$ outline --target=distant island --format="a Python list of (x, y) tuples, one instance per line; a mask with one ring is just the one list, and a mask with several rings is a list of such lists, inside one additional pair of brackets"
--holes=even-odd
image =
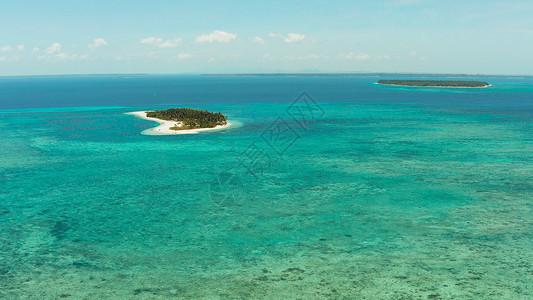
[(181, 134), (186, 134), (202, 132), (202, 131), (215, 130), (229, 128), (231, 125), (226, 116), (219, 112), (215, 113), (207, 111), (187, 108), (174, 108), (172, 109), (153, 111), (142, 111), (129, 113), (145, 119), (161, 123), (158, 127), (150, 129), (144, 131), (143, 134), (152, 135)]
[(378, 84), (399, 86), (420, 87), (443, 87), (466, 88), (473, 88), (486, 87), (491, 85), (487, 82), (477, 81), (457, 81), (435, 80), (379, 80)]

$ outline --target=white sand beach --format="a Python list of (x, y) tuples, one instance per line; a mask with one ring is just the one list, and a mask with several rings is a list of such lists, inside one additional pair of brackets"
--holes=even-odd
[(143, 119), (158, 122), (159, 126), (145, 130), (141, 134), (148, 135), (165, 135), (188, 134), (196, 134), (201, 132), (210, 131), (217, 131), (227, 129), (231, 127), (232, 123), (228, 120), (226, 125), (219, 125), (213, 128), (205, 128), (185, 130), (173, 130), (169, 128), (182, 125), (178, 122), (161, 120), (161, 119), (147, 117), (146, 111), (137, 111), (135, 112), (130, 112), (125, 114), (134, 115)]

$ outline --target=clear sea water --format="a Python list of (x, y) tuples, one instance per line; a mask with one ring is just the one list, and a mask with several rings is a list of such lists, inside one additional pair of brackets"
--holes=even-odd
[[(487, 299), (533, 299), (533, 79), (483, 78), (494, 86), (480, 89), (405, 88), (377, 86), (375, 77), (347, 78), (321, 77), (220, 77), (155, 75), (117, 76), (0, 77), (0, 299)], [(140, 133), (156, 124), (123, 113), (127, 111), (187, 107), (223, 112), (240, 125), (228, 130), (194, 135), (148, 136)], [(311, 98), (298, 96), (305, 91)]]

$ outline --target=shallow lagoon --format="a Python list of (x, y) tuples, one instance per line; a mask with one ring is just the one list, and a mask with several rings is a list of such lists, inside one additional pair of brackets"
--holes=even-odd
[[(495, 86), (481, 90), (376, 87), (374, 78), (215, 78), (195, 76), (138, 76), (128, 81), (109, 76), (94, 77), (34, 78), (2, 78), (0, 97), (0, 234), (0, 298), (69, 298), (164, 299), (168, 298), (371, 299), (527, 299), (533, 296), (532, 190), (533, 174), (532, 80), (521, 79), (486, 79)], [(184, 105), (223, 112), (242, 123), (242, 127), (220, 132), (183, 136), (146, 136), (139, 134), (154, 124), (123, 114), (128, 111)], [(286, 110), (304, 89), (318, 104), (319, 110), (301, 126)]]

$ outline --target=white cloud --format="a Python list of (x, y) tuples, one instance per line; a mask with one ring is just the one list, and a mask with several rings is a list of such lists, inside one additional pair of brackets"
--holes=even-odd
[(0, 62), (4, 62), (7, 61), (7, 57), (6, 56), (2, 56), (1, 58), (0, 56)]
[[(89, 55), (84, 54), (80, 55), (76, 54), (72, 54), (70, 55), (62, 52), (62, 48), (61, 44), (56, 42), (47, 48), (46, 49), (44, 54), (36, 57), (40, 60), (53, 61), (77, 60), (89, 59)], [(32, 53), (36, 53), (40, 51), (37, 47), (32, 48)]]
[(209, 34), (206, 34), (196, 37), (195, 41), (198, 43), (209, 43), (218, 42), (227, 43), (235, 39), (236, 39), (237, 35), (235, 34), (230, 33), (218, 30), (216, 30)]
[(103, 46), (109, 44), (102, 38), (95, 38), (93, 42), (93, 43), (88, 45), (89, 48), (94, 48), (92, 49), (99, 47), (99, 46)]
[(324, 59), (329, 58), (328, 56), (315, 54), (311, 54), (307, 55), (301, 56), (290, 55), (282, 57), (282, 59), (290, 61), (300, 61), (311, 60)]
[(148, 38), (142, 39), (141, 38), (140, 43), (151, 44), (155, 44), (163, 42), (161, 38), (150, 37)]
[(173, 40), (169, 40), (165, 41), (162, 43), (158, 44), (158, 47), (163, 48), (170, 48), (177, 47), (178, 45), (181, 41), (181, 39), (175, 39)]
[(163, 48), (170, 48), (177, 47), (181, 41), (181, 39), (166, 40), (166, 41), (161, 38), (151, 37), (147, 37), (149, 38), (142, 39), (141, 38), (140, 43), (147, 44), (151, 44), (158, 47)]
[(284, 40), (285, 42), (290, 43), (301, 42), (305, 40), (306, 36), (302, 34), (289, 33), (287, 37)]
[(278, 33), (269, 33), (269, 34), (268, 36), (273, 38), (276, 37), (283, 38), (283, 35)]
[(340, 57), (344, 59), (355, 60), (359, 60), (359, 61), (363, 60), (367, 60), (371, 58), (370, 55), (363, 53), (359, 54), (355, 54), (352, 52), (349, 53), (344, 55), (340, 55)]
[(52, 44), (50, 47), (49, 46), (46, 50), (46, 53), (49, 54), (53, 54), (57, 52), (61, 51), (61, 44), (57, 43)]
[(63, 53), (60, 53), (54, 56), (60, 60), (68, 60), (72, 58), (67, 55)]
[(277, 33), (269, 33), (269, 35), (268, 36), (272, 38), (279, 38), (283, 39), (286, 43), (295, 43), (304, 41), (306, 37), (304, 34), (290, 33), (285, 37), (284, 35)]
[(78, 54), (69, 55), (65, 53), (58, 53), (54, 54), (49, 54), (36, 57), (40, 60), (53, 61), (77, 60), (81, 60), (88, 59), (90, 55), (76, 55)]
[(177, 58), (181, 60), (186, 59), (188, 59), (192, 57), (193, 56), (189, 53), (179, 53), (177, 57)]
[(0, 49), (1, 52), (9, 52), (13, 51), (13, 48), (11, 46), (7, 45), (6, 46), (2, 46)]
[(90, 56), (86, 55), (75, 55), (77, 54), (72, 55), (68, 55), (64, 53), (59, 53), (53, 56), (53, 58), (60, 60), (83, 60), (88, 58)]
[(252, 39), (252, 43), (259, 44), (265, 44), (265, 40), (258, 36), (257, 36)]
[(17, 50), (20, 51), (24, 51), (25, 49), (25, 48), (23, 44), (19, 44), (17, 47)]

